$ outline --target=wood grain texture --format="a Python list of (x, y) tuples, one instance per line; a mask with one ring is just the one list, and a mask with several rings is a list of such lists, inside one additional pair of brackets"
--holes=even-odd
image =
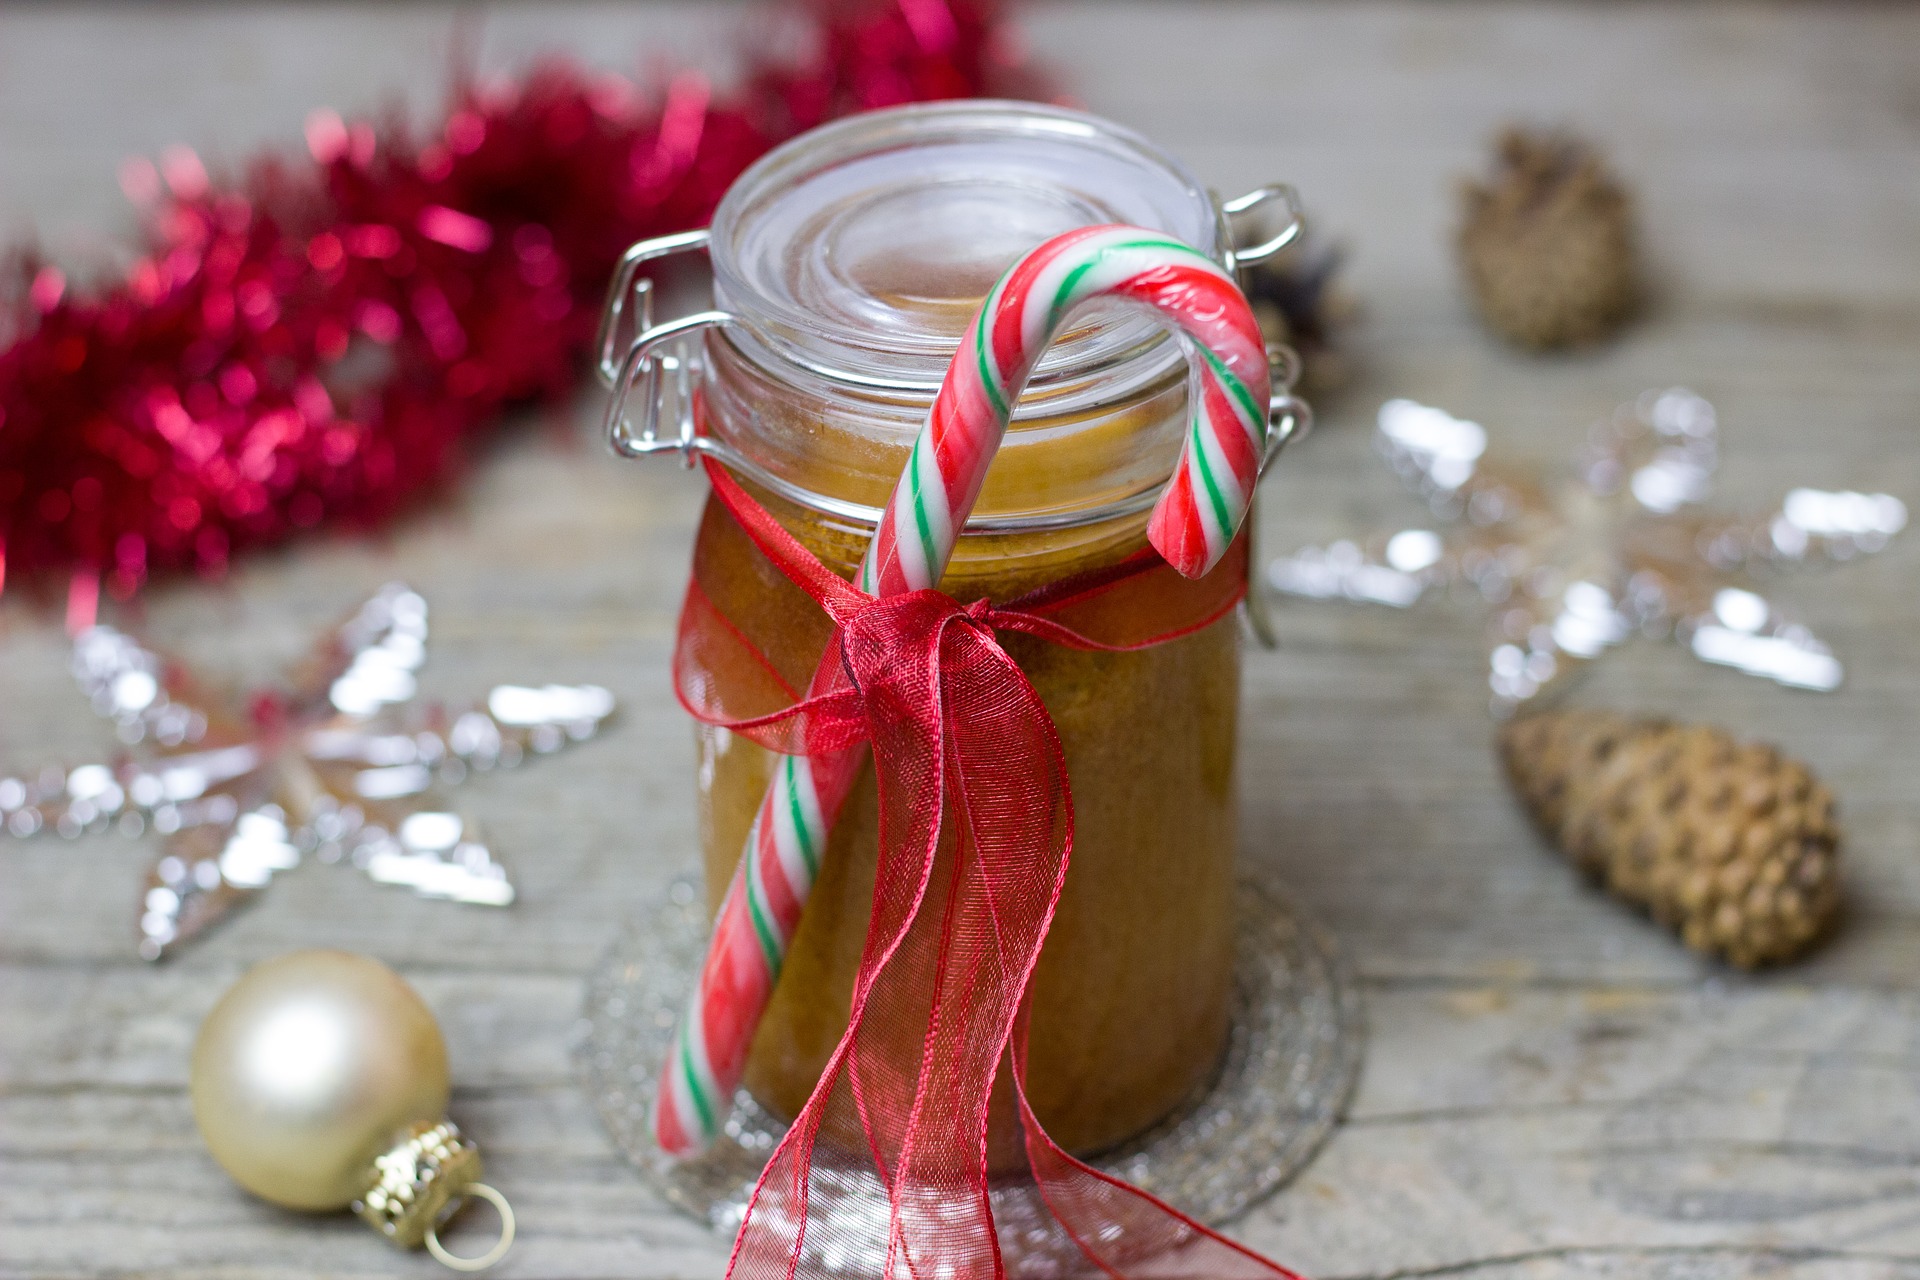
[[(1920, 536), (1872, 561), (1781, 587), (1848, 664), (1849, 683), (1831, 697), (1789, 693), (1647, 643), (1601, 662), (1581, 699), (1711, 720), (1783, 743), (1834, 785), (1848, 831), (1848, 915), (1840, 937), (1802, 966), (1756, 978), (1720, 972), (1587, 887), (1537, 843), (1502, 787), (1490, 749), (1478, 610), (1444, 601), (1411, 613), (1286, 603), (1282, 652), (1249, 659), (1244, 738), (1246, 856), (1276, 868), (1349, 951), (1366, 986), (1372, 1043), (1351, 1118), (1302, 1178), (1238, 1225), (1241, 1237), (1321, 1279), (1437, 1275), (1516, 1280), (1920, 1278)], [(1290, 179), (1350, 251), (1349, 278), (1366, 305), (1361, 381), (1322, 407), (1323, 428), (1268, 484), (1268, 547), (1362, 531), (1419, 510), (1371, 455), (1367, 427), (1382, 398), (1407, 394), (1482, 420), (1508, 453), (1556, 464), (1595, 417), (1647, 386), (1688, 383), (1722, 410), (1722, 502), (1760, 507), (1794, 484), (1886, 488), (1920, 504), (1920, 12), (1892, 7), (1133, 3), (1081, 0), (1031, 8), (1027, 34), (1089, 105), (1149, 132), (1225, 191)], [(168, 586), (146, 600), (152, 636), (239, 680), (263, 679), (369, 588), (402, 576), (434, 606), (428, 694), (457, 701), (501, 680), (599, 681), (623, 698), (621, 722), (601, 740), (468, 787), (462, 797), (513, 867), (523, 898), (507, 913), (426, 903), (321, 865), (291, 873), (229, 927), (162, 969), (133, 961), (130, 908), (149, 847), (112, 838), (0, 845), (0, 1276), (431, 1276), (434, 1263), (395, 1255), (351, 1220), (299, 1218), (246, 1199), (199, 1148), (185, 1096), (186, 1053), (200, 1015), (249, 962), (300, 945), (361, 948), (402, 968), (444, 1020), (455, 1070), (454, 1116), (479, 1138), (523, 1225), (502, 1277), (718, 1276), (726, 1245), (652, 1199), (601, 1132), (568, 1062), (584, 976), (623, 919), (694, 862), (687, 728), (668, 693), (665, 667), (698, 491), (684, 473), (613, 462), (589, 438), (590, 394), (575, 419), (525, 431), (485, 460), (464, 492), (377, 543), (331, 543), (252, 562), (225, 586)], [(264, 142), (291, 144), (309, 107), (433, 101), (455, 18), (450, 5), (76, 6), (0, 10), (0, 225), (33, 228), (72, 265), (98, 260), (124, 227), (111, 174), (122, 154), (193, 140), (218, 164)], [(1447, 252), (1455, 184), (1507, 117), (1572, 122), (1600, 140), (1639, 192), (1660, 294), (1649, 318), (1603, 352), (1534, 360), (1493, 345), (1468, 315)], [(610, 66), (673, 50), (719, 68), (739, 6), (493, 5), (479, 31), (482, 65), (506, 66), (553, 45)], [(15, 598), (0, 606), (0, 768), (82, 758), (109, 745), (67, 684), (56, 621)]]

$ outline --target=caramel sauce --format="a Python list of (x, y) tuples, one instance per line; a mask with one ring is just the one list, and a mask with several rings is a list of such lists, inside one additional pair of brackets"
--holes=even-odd
[[(1010, 634), (1000, 637), (1048, 706), (1065, 749), (1078, 831), (1064, 891), (1033, 980), (1028, 1096), (1051, 1136), (1070, 1151), (1086, 1155), (1118, 1144), (1163, 1118), (1209, 1080), (1224, 1047), (1233, 964), (1233, 870), (1236, 840), (1235, 753), (1240, 654), (1237, 620), (1229, 616), (1190, 636), (1134, 653), (1090, 653)], [(784, 1119), (799, 1112), (846, 1025), (851, 989), (866, 935), (877, 856), (877, 797), (869, 764), (832, 833), (808, 907), (751, 1051), (745, 1083), (757, 1099)], [(793, 687), (805, 688), (830, 625), (817, 606), (761, 558), (726, 514), (710, 503), (696, 570), (716, 606), (751, 635), (773, 638), (768, 656)], [(1114, 563), (1142, 546), (1144, 516), (1062, 533), (964, 537), (942, 587), (958, 599), (1009, 599), (1040, 584)], [(722, 730), (702, 729), (699, 804), (709, 899), (718, 909), (768, 781), (769, 753)], [(864, 547), (855, 535), (761, 492), (755, 495), (827, 565), (850, 576)], [(989, 1160), (994, 1169), (1019, 1168), (1024, 1158), (1006, 1070), (996, 1082), (989, 1129)], [(898, 1051), (918, 1055), (920, 1031), (908, 1026)], [(923, 909), (914, 928), (938, 927), (938, 913)], [(1002, 482), (1038, 484), (1039, 476), (1010, 476)], [(1022, 470), (1042, 464), (1038, 452), (1019, 463)]]

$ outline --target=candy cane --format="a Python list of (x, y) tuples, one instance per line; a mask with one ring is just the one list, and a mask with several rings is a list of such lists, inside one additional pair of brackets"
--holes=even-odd
[[(930, 588), (940, 580), (1007, 428), (1013, 407), (1044, 350), (1076, 307), (1095, 298), (1124, 298), (1149, 306), (1185, 337), (1192, 374), (1192, 417), (1179, 461), (1148, 522), (1148, 540), (1181, 574), (1200, 577), (1224, 555), (1247, 511), (1262, 459), (1270, 391), (1267, 354), (1254, 317), (1230, 274), (1206, 255), (1161, 233), (1121, 225), (1065, 232), (1026, 254), (990, 291), (964, 336), (855, 580), (862, 590), (879, 597)], [(824, 761), (783, 755), (757, 814), (714, 930), (692, 1009), (677, 1030), (653, 1110), (655, 1137), (670, 1155), (692, 1155), (717, 1136), (741, 1079), (751, 1041), (812, 888), (829, 831), (856, 777), (859, 753), (845, 752)], [(824, 668), (815, 675), (814, 693), (834, 677)]]

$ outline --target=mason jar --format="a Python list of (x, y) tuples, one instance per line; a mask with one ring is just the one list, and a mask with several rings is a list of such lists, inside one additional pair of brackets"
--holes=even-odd
[[(716, 457), (803, 544), (833, 570), (852, 577), (970, 318), (1000, 274), (1020, 255), (1057, 233), (1089, 224), (1126, 223), (1168, 232), (1232, 269), (1277, 250), (1298, 227), (1283, 187), (1220, 204), (1180, 163), (1132, 132), (1086, 114), (1026, 103), (971, 100), (871, 112), (811, 131), (762, 157), (724, 195), (709, 229), (635, 245), (616, 280), (600, 342), (604, 374), (617, 386), (608, 424), (617, 449), (636, 455), (674, 449)], [(1097, 652), (1002, 636), (1051, 714), (1064, 749), (1077, 823), (1071, 865), (1032, 985), (1028, 1095), (1050, 1135), (1075, 1154), (1109, 1149), (1160, 1120), (1208, 1083), (1225, 1045), (1234, 960), (1235, 757), (1243, 634), (1231, 613), (1191, 634), (1135, 652)], [(958, 600), (1009, 600), (1037, 587), (1117, 565), (1143, 548), (1149, 508), (1172, 473), (1187, 421), (1188, 374), (1180, 342), (1137, 308), (1092, 304), (1039, 360), (940, 587)], [(876, 794), (870, 765), (842, 811), (749, 1056), (744, 1083), (761, 1105), (784, 1120), (800, 1111), (843, 1032), (872, 902), (877, 852)], [(806, 688), (832, 627), (822, 610), (757, 555), (731, 517), (709, 500), (693, 571), (720, 614), (763, 641), (766, 657), (793, 689)], [(708, 897), (719, 908), (771, 775), (768, 751), (721, 728), (700, 728), (693, 767)], [(643, 266), (674, 253), (702, 250), (710, 257), (714, 309), (655, 325)], [(1003, 1070), (989, 1120), (991, 1164), (1017, 1162), (1021, 1142)], [(1287, 215), (1265, 244), (1236, 251), (1233, 231), (1279, 208)], [(1275, 440), (1303, 420), (1304, 405), (1277, 396)], [(637, 334), (620, 365), (613, 358), (628, 323)]]

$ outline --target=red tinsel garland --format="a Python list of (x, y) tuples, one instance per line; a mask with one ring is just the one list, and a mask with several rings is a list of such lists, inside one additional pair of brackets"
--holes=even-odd
[[(723, 99), (695, 74), (677, 76), (656, 101), (628, 81), (551, 63), (504, 87), (459, 85), (442, 128), (417, 144), (398, 130), (315, 112), (306, 131), (314, 163), (258, 159), (242, 182), (211, 184), (193, 153), (176, 148), (162, 162), (167, 196), (155, 199), (143, 256), (117, 283), (76, 297), (54, 268), (28, 264), (15, 338), (0, 352), (0, 585), (14, 576), (73, 572), (125, 598), (152, 574), (191, 568), (216, 574), (238, 553), (323, 525), (370, 528), (388, 520), (463, 458), (466, 444), (512, 404), (564, 395), (574, 387), (609, 271), (631, 240), (703, 224), (732, 178), (773, 144), (835, 115), (922, 99), (1016, 90), (992, 0), (820, 0), (803, 11), (818, 46), (801, 62), (756, 62), (740, 87)], [(161, 173), (133, 166), (130, 189), (145, 179), (158, 197)]]

